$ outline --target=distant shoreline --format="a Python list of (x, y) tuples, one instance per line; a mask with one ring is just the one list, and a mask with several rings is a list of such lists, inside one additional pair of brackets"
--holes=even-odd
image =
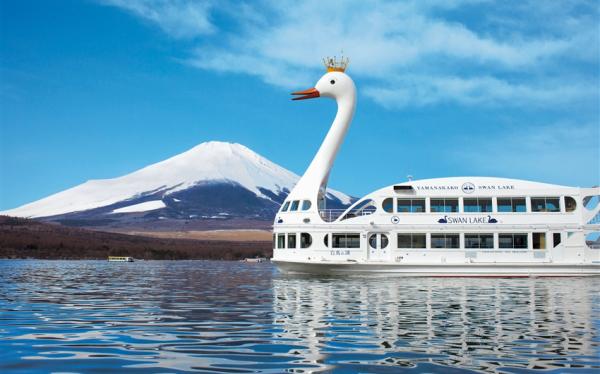
[(158, 238), (177, 239), (207, 240), (212, 241), (250, 242), (270, 242), (272, 237), (272, 232), (258, 229), (226, 229), (224, 230), (204, 230), (168, 231), (152, 231), (130, 230), (123, 231), (119, 230), (109, 231), (111, 232), (137, 236)]
[(217, 240), (152, 237), (110, 232), (95, 231), (64, 226), (19, 218), (0, 216), (0, 258), (7, 259), (105, 260), (110, 256), (128, 256), (141, 260), (238, 260), (254, 257), (263, 257), (270, 258), (272, 254), (271, 241), (257, 240)]

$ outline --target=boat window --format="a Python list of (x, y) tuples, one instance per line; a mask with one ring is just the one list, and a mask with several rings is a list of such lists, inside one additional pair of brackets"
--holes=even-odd
[(527, 212), (526, 201), (527, 200), (523, 197), (524, 198), (512, 198), (512, 204), (513, 212)]
[(297, 211), (299, 206), (299, 200), (294, 200), (291, 205), (290, 210), (291, 211)]
[(312, 236), (308, 233), (301, 233), (300, 236), (300, 247), (303, 248), (308, 248), (311, 246), (312, 242)]
[(582, 202), (583, 205), (587, 210), (592, 211), (597, 207), (600, 202), (600, 195), (590, 195), (588, 196), (584, 196)]
[(414, 233), (403, 233), (397, 235), (398, 241), (398, 248), (405, 248), (409, 249), (414, 248), (426, 248), (426, 234)]
[(278, 240), (277, 247), (279, 249), (284, 249), (285, 247), (285, 234), (278, 234), (277, 239)]
[(325, 247), (329, 247), (329, 234), (325, 234), (324, 238), (323, 242), (324, 240), (324, 243)]
[(464, 212), (472, 212), (476, 213), (483, 212), (492, 212), (492, 198), (464, 198)]
[(425, 212), (425, 199), (397, 199), (397, 212), (402, 213)]
[(360, 248), (360, 234), (349, 234), (343, 233), (337, 234), (333, 233), (332, 236), (332, 248)]
[(383, 210), (388, 213), (392, 213), (393, 211), (393, 199), (391, 198), (387, 198), (383, 200), (382, 205)]
[(557, 196), (556, 198), (546, 198), (546, 207), (547, 211), (552, 212), (560, 212), (560, 200)]
[(286, 212), (287, 211), (290, 204), (290, 202), (288, 201), (286, 202), (285, 202), (281, 210), (282, 212)]
[[(374, 249), (383, 249), (387, 247), (389, 243), (389, 239), (387, 235), (385, 234), (380, 234), (374, 233), (369, 236), (369, 246)], [(377, 240), (378, 236), (380, 238), (379, 241), (380, 239), (379, 247), (377, 247)]]
[(309, 200), (304, 200), (302, 204), (302, 210), (305, 211), (310, 209), (312, 204), (311, 203)]
[(554, 233), (553, 236), (553, 246), (556, 247), (561, 243), (561, 233)]
[(471, 249), (474, 248), (485, 248), (487, 249), (494, 248), (493, 234), (465, 234), (465, 248)]
[(447, 213), (458, 212), (458, 199), (454, 198), (455, 199), (449, 198), (451, 199), (431, 199), (431, 212), (442, 212)]
[(531, 200), (532, 212), (560, 212), (559, 197), (532, 197)]
[(577, 205), (575, 199), (569, 196), (565, 196), (565, 208), (566, 212), (571, 212), (575, 210)]
[(296, 248), (296, 234), (294, 233), (290, 233), (292, 234), (288, 234), (288, 248)]
[(376, 249), (377, 247), (377, 234), (371, 234), (369, 238), (369, 246), (372, 248)]
[(523, 197), (508, 197), (504, 198), (498, 198), (497, 200), (498, 208), (498, 212), (526, 212), (526, 199)]
[(276, 234), (273, 234), (272, 237), (273, 237), (272, 240), (272, 244), (274, 249), (277, 248), (276, 245), (277, 244), (276, 241)]
[(431, 248), (460, 248), (459, 234), (431, 234)]
[(532, 237), (532, 245), (533, 249), (546, 249), (546, 233), (533, 232)]
[(381, 248), (382, 249), (386, 248), (389, 243), (389, 240), (387, 235), (383, 234), (381, 234), (380, 242)]
[[(343, 216), (341, 220), (344, 220), (360, 216), (364, 216), (372, 214), (376, 211), (376, 202), (371, 199), (367, 199), (356, 203), (348, 212), (347, 214)], [(391, 207), (389, 212), (393, 212)], [(391, 197), (389, 201), (392, 201)]]
[(528, 248), (527, 238), (527, 234), (499, 234), (499, 248), (515, 248), (519, 249)]

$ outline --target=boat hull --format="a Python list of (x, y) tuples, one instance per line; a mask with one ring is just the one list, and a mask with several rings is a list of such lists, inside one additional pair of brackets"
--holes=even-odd
[(332, 275), (375, 274), (421, 277), (549, 277), (600, 276), (600, 264), (525, 264), (521, 263), (489, 264), (478, 263), (464, 264), (409, 264), (387, 263), (335, 263), (313, 262), (299, 262), (276, 260), (271, 261), (284, 273), (302, 273)]

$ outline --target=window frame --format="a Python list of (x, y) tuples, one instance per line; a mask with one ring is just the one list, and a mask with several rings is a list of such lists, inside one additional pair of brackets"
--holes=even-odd
[[(492, 197), (464, 197), (463, 200), (463, 213), (492, 213), (493, 211), (493, 201)], [(474, 206), (479, 210), (473, 211), (467, 211), (466, 208), (466, 202), (469, 200), (473, 200), (475, 201), (475, 205)], [(481, 208), (485, 206), (481, 204), (482, 199), (483, 200), (489, 201), (489, 210), (484, 210)]]
[[(394, 211), (394, 198), (390, 197), (388, 197), (383, 200), (381, 204), (382, 208), (383, 211), (387, 213), (393, 213)], [(387, 203), (391, 203), (390, 210), (388, 210), (386, 209)]]
[[(424, 198), (396, 198), (396, 213), (425, 213), (426, 211), (426, 199)], [(411, 203), (407, 206), (409, 207), (408, 211), (400, 211), (400, 204), (401, 200), (403, 202), (407, 202)], [(423, 210), (419, 211), (414, 210), (415, 206), (420, 207), (422, 202), (422, 209)], [(419, 204), (415, 204), (416, 201)]]
[(300, 205), (300, 200), (295, 200), (293, 201), (292, 202), (289, 211), (298, 211), (298, 209)]
[[(430, 212), (433, 213), (458, 213), (459, 211), (459, 198), (457, 197), (455, 198), (430, 198)], [(434, 205), (433, 202), (437, 200), (438, 201), (442, 200), (444, 204), (443, 207), (444, 207), (442, 211), (437, 210), (433, 210)], [(455, 201), (456, 203), (456, 210), (452, 211), (453, 210), (446, 210), (446, 206), (447, 207), (452, 205), (447, 204), (447, 201)], [(434, 206), (438, 206), (440, 205), (436, 205)]]
[[(461, 248), (460, 241), (460, 233), (431, 233), (431, 248), (434, 249), (459, 249)], [(434, 239), (440, 239), (439, 236), (443, 237), (444, 242), (444, 246), (442, 247), (437, 247), (439, 246), (434, 247), (433, 242), (434, 244)], [(455, 237), (457, 240), (457, 246), (448, 246), (448, 240), (452, 242)]]
[(277, 236), (277, 249), (285, 249), (286, 247), (286, 237), (285, 233), (278, 233)]
[[(464, 249), (495, 249), (494, 242), (494, 233), (464, 233)], [(477, 237), (477, 246), (469, 246), (468, 243), (469, 239), (474, 239), (471, 237)], [(482, 246), (482, 243), (489, 241), (485, 240), (484, 242), (484, 237), (487, 239), (491, 238), (491, 246)]]
[[(548, 236), (546, 232), (532, 232), (532, 249), (535, 250), (544, 250), (548, 249), (548, 244), (547, 239), (548, 241)], [(536, 235), (538, 238), (537, 244), (539, 244), (539, 248), (536, 248)]]
[[(425, 233), (397, 233), (397, 238), (396, 236), (397, 242), (397, 248), (400, 249), (427, 249), (427, 234)], [(408, 247), (400, 246), (400, 236), (404, 236), (408, 237), (410, 246)], [(415, 237), (422, 237), (423, 239), (423, 245), (422, 247), (418, 246), (414, 246), (417, 241), (416, 242)]]
[[(566, 213), (571, 213), (576, 211), (577, 209), (577, 201), (574, 197), (570, 196), (564, 196), (564, 208)], [(567, 203), (567, 199), (569, 199), (572, 201), (573, 205), (572, 209), (569, 210), (569, 207)]]
[[(331, 248), (342, 249), (355, 249), (360, 248), (360, 233), (331, 233)], [(343, 242), (340, 240), (343, 236)], [(351, 239), (347, 238), (351, 235)], [(351, 243), (353, 245), (347, 245)], [(341, 245), (342, 243), (346, 246)], [(336, 241), (337, 238), (337, 243)]]
[[(520, 232), (522, 233), (499, 233), (498, 236), (498, 248), (501, 249), (529, 249), (529, 240), (528, 235), (529, 234), (525, 233)], [(524, 237), (525, 239), (525, 246), (518, 246), (520, 247), (515, 246), (515, 236)], [(503, 246), (502, 245), (502, 239), (503, 235), (505, 237), (510, 236), (511, 238), (511, 247)]]
[[(562, 240), (562, 234), (559, 232), (554, 232), (553, 235), (553, 248), (555, 248), (559, 245), (561, 244)], [(558, 241), (557, 239), (558, 237)]]
[[(534, 213), (560, 213), (561, 211), (560, 197), (550, 196), (532, 196), (531, 198), (530, 196), (531, 206), (531, 211)], [(557, 210), (548, 210), (548, 199), (557, 200), (558, 204), (557, 206)], [(541, 200), (543, 199), (544, 201), (544, 205), (542, 209), (537, 211), (534, 207), (534, 200)]]
[[(312, 235), (309, 233), (304, 232), (300, 233), (300, 248), (303, 249), (310, 248), (312, 244)], [(307, 245), (303, 244), (305, 243), (304, 237), (308, 236), (308, 243)]]
[[(526, 213), (528, 212), (527, 207), (527, 197), (520, 197), (518, 196), (514, 197), (510, 196), (506, 197), (502, 196), (503, 197), (496, 197), (496, 207), (498, 213)], [(506, 211), (507, 210), (501, 210), (500, 200), (509, 200), (510, 202), (510, 210)], [(515, 200), (522, 200), (524, 208), (524, 210), (522, 211), (517, 210), (517, 206), (522, 206), (516, 204)]]
[(290, 249), (296, 249), (297, 247), (297, 234), (295, 233), (288, 233), (287, 236), (287, 248)]

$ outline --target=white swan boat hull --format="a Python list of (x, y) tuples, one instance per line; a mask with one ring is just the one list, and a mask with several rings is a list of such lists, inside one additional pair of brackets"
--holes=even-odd
[(339, 275), (360, 274), (380, 274), (418, 277), (422, 276), (447, 277), (562, 277), (585, 276), (600, 276), (600, 264), (551, 264), (546, 263), (540, 264), (507, 263), (499, 264), (483, 263), (461, 264), (443, 264), (438, 265), (426, 264), (369, 263), (340, 262), (336, 263), (312, 262), (299, 262), (275, 260), (271, 261), (284, 273), (333, 274)]

